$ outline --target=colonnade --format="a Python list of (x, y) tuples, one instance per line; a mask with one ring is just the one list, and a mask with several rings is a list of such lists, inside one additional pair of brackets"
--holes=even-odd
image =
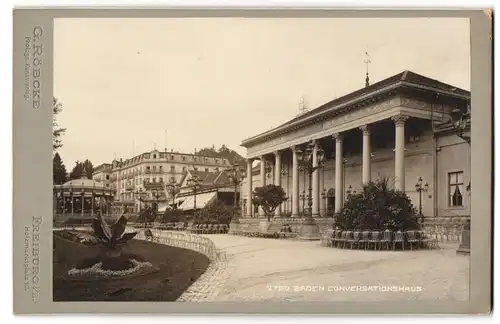
[[(396, 190), (405, 191), (405, 169), (404, 165), (405, 145), (405, 123), (409, 118), (404, 115), (398, 115), (391, 118), (395, 125), (395, 160), (394, 168), (395, 181), (394, 186)], [(343, 133), (335, 133), (331, 135), (335, 143), (335, 213), (342, 209), (345, 199), (344, 195), (343, 180), (344, 167), (343, 158)], [(247, 178), (246, 189), (247, 193), (246, 208), (247, 217), (250, 217), (253, 211), (252, 196), (253, 189), (252, 162), (257, 159), (261, 160), (260, 167), (260, 186), (266, 186), (266, 166), (270, 161), (266, 159), (265, 155), (262, 155), (257, 158), (248, 159), (247, 164)], [(371, 180), (371, 168), (370, 125), (364, 125), (358, 128), (362, 133), (362, 141), (363, 145), (362, 156), (362, 185), (368, 184)], [(299, 148), (297, 145), (289, 148), (292, 153), (292, 192), (291, 196), (292, 204), (292, 217), (299, 217), (299, 169), (300, 163), (297, 152)], [(312, 189), (312, 217), (320, 217), (320, 201), (319, 170), (317, 167), (311, 176), (312, 181), (311, 185)], [(273, 152), (275, 158), (274, 169), (274, 184), (281, 186), (281, 158), (283, 150)], [(318, 166), (318, 153), (319, 146), (317, 140), (313, 140), (312, 161), (313, 168)], [(282, 214), (281, 206), (276, 209), (275, 216), (280, 217)], [(264, 211), (259, 207), (259, 216), (264, 217)]]

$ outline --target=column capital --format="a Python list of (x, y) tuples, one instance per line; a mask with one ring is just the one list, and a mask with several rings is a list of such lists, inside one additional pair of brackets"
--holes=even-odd
[(290, 149), (292, 152), (296, 152), (299, 148), (299, 146), (298, 145), (294, 145), (290, 147)]
[(363, 135), (369, 135), (370, 133), (370, 127), (368, 124), (364, 125), (363, 125), (358, 128), (361, 130)]
[(337, 141), (340, 142), (342, 142), (343, 138), (343, 137), (342, 133), (334, 133), (333, 135), (332, 133), (332, 138)]
[(403, 126), (405, 123), (409, 118), (409, 116), (404, 115), (400, 114), (392, 117), (391, 118), (397, 127), (398, 126)]
[(276, 156), (276, 157), (281, 156), (282, 150), (277, 150), (272, 153)]

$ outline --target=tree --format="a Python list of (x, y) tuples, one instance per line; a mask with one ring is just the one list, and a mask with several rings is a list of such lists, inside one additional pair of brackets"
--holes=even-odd
[(254, 198), (252, 200), (253, 204), (261, 207), (264, 211), (269, 221), (274, 212), (278, 206), (287, 200), (286, 194), (282, 187), (270, 184), (262, 187), (256, 187), (253, 193)]
[(58, 126), (57, 119), (57, 114), (58, 114), (62, 111), (63, 107), (61, 103), (54, 97), (53, 98), (53, 118), (52, 116), (53, 122), (53, 151), (55, 151), (63, 145), (61, 140), (61, 136), (65, 133), (66, 129), (67, 128), (62, 128)]
[(348, 195), (345, 203), (343, 207), (335, 216), (335, 220), (334, 227), (338, 227), (343, 230), (386, 230), (384, 229), (396, 230), (418, 229), (419, 225), (417, 219), (417, 210), (412, 204), (408, 196), (403, 192), (389, 188), (388, 179), (384, 178), (375, 182), (371, 182), (364, 187), (362, 193)]
[(93, 166), (92, 162), (87, 159), (83, 162), (76, 161), (74, 166), (69, 176), (70, 180), (77, 179), (79, 179), (85, 176), (89, 179), (92, 179), (93, 170)]
[(59, 153), (55, 153), (54, 157), (53, 158), (53, 183), (56, 184), (63, 184), (66, 182), (67, 178), (67, 171), (65, 165), (64, 165), (60, 156)]
[(217, 150), (214, 145), (209, 148), (204, 148), (198, 151), (197, 151), (196, 155), (203, 156), (226, 159), (232, 164), (237, 164), (243, 166), (246, 164), (245, 159), (235, 151), (228, 148), (227, 146), (223, 145)]
[(92, 162), (90, 160), (86, 159), (83, 163), (83, 166), (85, 174), (88, 179), (92, 179), (93, 174), (94, 170)]

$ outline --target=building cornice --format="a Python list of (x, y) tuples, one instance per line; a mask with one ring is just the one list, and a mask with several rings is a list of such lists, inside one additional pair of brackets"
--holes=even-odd
[[(286, 123), (276, 128), (244, 140), (240, 145), (247, 148), (297, 130), (302, 129), (310, 125), (318, 123), (333, 117), (348, 113), (353, 110), (357, 109), (382, 101), (399, 93), (403, 90), (418, 90), (443, 95), (443, 96), (460, 100), (469, 100), (470, 96), (456, 92), (440, 89), (418, 84), (412, 82), (400, 80), (384, 87), (361, 95), (360, 96), (339, 104), (328, 107), (328, 104), (318, 107), (319, 111), (315, 114), (312, 110), (310, 114), (291, 122)], [(327, 107), (326, 109), (320, 109)]]

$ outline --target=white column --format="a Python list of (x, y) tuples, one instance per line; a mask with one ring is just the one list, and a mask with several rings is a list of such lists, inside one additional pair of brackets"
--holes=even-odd
[(342, 145), (343, 141), (342, 134), (337, 133), (332, 136), (334, 137), (336, 146), (335, 151), (335, 212), (339, 212), (343, 205), (343, 191), (344, 193), (343, 184), (343, 149)]
[(299, 213), (299, 179), (297, 150), (298, 148), (295, 146), (291, 147), (293, 155), (292, 176), (292, 217), (298, 217)]
[(253, 213), (253, 205), (252, 203), (253, 189), (252, 164), (253, 160), (249, 159), (247, 161), (247, 199), (246, 203), (247, 209), (246, 215), (247, 217), (251, 217)]
[(405, 144), (405, 123), (408, 117), (403, 115), (398, 115), (391, 118), (395, 124), (395, 189), (401, 191), (405, 192), (405, 170), (404, 166)]
[(318, 161), (317, 153), (318, 149), (318, 144), (316, 140), (314, 140), (313, 143), (312, 162), (312, 166), (318, 168), (313, 172), (312, 177), (312, 216), (315, 217), (319, 217), (319, 176)]
[(363, 145), (362, 168), (362, 182), (363, 186), (368, 185), (371, 180), (371, 163), (370, 134), (370, 130), (368, 125), (363, 125), (365, 126), (360, 127), (363, 137)]
[[(264, 156), (260, 156), (260, 186), (263, 187), (266, 185), (266, 162), (264, 158)], [(259, 206), (259, 214), (261, 217), (265, 217), (265, 213), (261, 206), (260, 208)]]
[[(281, 187), (281, 153), (280, 151), (276, 151), (275, 153), (274, 151), (275, 157), (274, 177), (274, 184)], [(277, 217), (281, 216), (282, 208), (282, 204), (276, 208), (275, 212), (275, 216), (277, 216)]]

